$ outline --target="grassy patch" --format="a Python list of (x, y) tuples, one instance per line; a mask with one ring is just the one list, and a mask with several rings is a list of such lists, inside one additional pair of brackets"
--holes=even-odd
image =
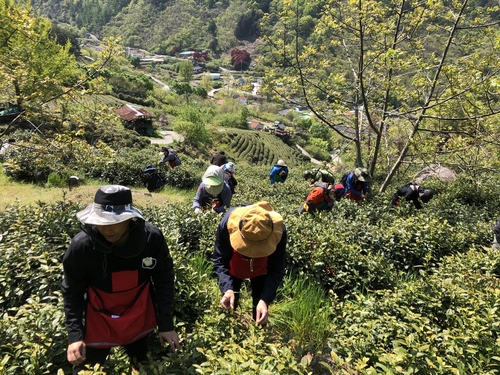
[[(71, 190), (67, 188), (51, 187), (41, 184), (15, 182), (11, 180), (2, 172), (0, 172), (0, 188), (2, 192), (0, 196), (0, 209), (4, 209), (8, 206), (13, 204), (20, 205), (31, 205), (38, 202), (51, 203), (59, 201), (67, 201), (74, 202), (86, 205), (92, 202), (96, 191), (99, 187), (108, 183), (95, 180), (87, 181), (80, 186)], [(170, 203), (185, 203), (189, 205), (196, 192), (189, 190), (180, 190), (166, 186), (163, 190), (157, 193), (149, 193), (146, 188), (132, 188), (134, 204), (139, 207), (152, 206), (160, 206)]]

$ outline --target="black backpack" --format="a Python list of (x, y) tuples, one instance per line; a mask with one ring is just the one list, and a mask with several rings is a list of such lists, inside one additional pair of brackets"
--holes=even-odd
[(157, 191), (161, 189), (163, 185), (163, 181), (155, 168), (148, 165), (144, 171), (143, 170), (143, 174), (142, 178), (145, 186), (149, 192), (153, 192)]
[(348, 173), (343, 174), (341, 178), (339, 183), (343, 185), (345, 188), (346, 186), (346, 182), (348, 177), (350, 173), (351, 172), (346, 172)]

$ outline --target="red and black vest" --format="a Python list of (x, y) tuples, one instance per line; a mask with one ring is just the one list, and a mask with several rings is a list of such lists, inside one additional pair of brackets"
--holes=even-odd
[(268, 257), (254, 258), (250, 258), (243, 255), (239, 253), (233, 249), (233, 254), (230, 261), (230, 274), (234, 277), (241, 279), (249, 279), (267, 274), (267, 269)]
[(105, 348), (130, 344), (151, 333), (157, 325), (155, 309), (152, 300), (150, 290), (150, 281), (138, 285), (138, 270), (116, 272), (112, 273), (112, 292), (108, 293), (94, 287), (89, 287), (87, 299), (85, 343), (90, 347)]

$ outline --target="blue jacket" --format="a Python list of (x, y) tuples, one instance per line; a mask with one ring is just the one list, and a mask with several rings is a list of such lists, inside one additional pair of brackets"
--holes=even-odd
[(344, 195), (346, 195), (349, 193), (354, 196), (361, 197), (362, 193), (367, 194), (365, 193), (369, 193), (369, 188), (367, 183), (358, 180), (354, 172), (351, 172), (348, 176), (346, 180), (346, 183)]
[[(233, 250), (230, 243), (229, 234), (227, 227), (227, 222), (231, 212), (235, 208), (231, 208), (224, 216), (219, 223), (216, 234), (216, 239), (213, 256), (214, 270), (219, 280), (220, 290), (223, 294), (229, 289), (233, 290), (233, 276), (230, 275), (230, 261), (233, 254)], [(273, 301), (276, 295), (276, 291), (282, 282), (285, 272), (285, 261), (286, 253), (287, 233), (285, 225), (283, 225), (283, 234), (281, 240), (277, 246), (276, 251), (268, 257), (267, 272), (264, 288), (260, 299), (269, 304)]]
[[(275, 184), (273, 183), (278, 182), (284, 183), (288, 175), (288, 167), (286, 166), (274, 165), (270, 171), (269, 175), (271, 184)], [(286, 176), (282, 177), (278, 174), (283, 170), (286, 172)]]

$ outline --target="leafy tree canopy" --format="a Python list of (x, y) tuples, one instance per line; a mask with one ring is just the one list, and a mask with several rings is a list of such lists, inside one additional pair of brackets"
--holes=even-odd
[[(263, 26), (269, 51), (267, 55), (266, 88), (280, 98), (300, 100), (305, 103), (322, 122), (353, 145), (357, 166), (367, 165), (372, 173), (384, 169), (386, 178), (381, 190), (385, 188), (403, 163), (450, 162), (450, 154), (457, 156), (456, 162), (464, 168), (472, 168), (479, 151), (478, 143), (488, 139), (494, 147), (481, 148), (481, 152), (495, 154), (498, 133), (490, 126), (486, 127), (487, 118), (499, 113), (500, 86), (498, 82), (500, 47), (498, 4), (493, 1), (485, 1), (484, 6), (466, 0), (459, 2), (436, 1), (431, 4), (417, 3), (405, 0), (388, 2), (375, 0), (352, 2), (340, 0), (301, 4), (286, 2), (278, 4), (279, 16), (267, 15)], [(467, 158), (460, 157), (455, 146), (469, 144)], [(321, 15), (314, 23), (306, 18), (313, 14)], [(446, 149), (438, 145), (439, 138), (446, 143)], [(500, 165), (488, 165), (498, 170)], [(394, 142), (395, 135), (399, 138), (398, 143)], [(381, 159), (386, 165), (379, 165)]]
[(29, 109), (38, 108), (53, 98), (64, 93), (67, 87), (75, 84), (80, 76), (74, 56), (69, 52), (71, 45), (68, 41), (63, 47), (51, 35), (52, 25), (48, 19), (37, 17), (28, 3), (16, 3), (6, 0), (0, 0), (0, 22), (2, 26), (0, 30), (0, 102), (14, 102), (24, 108)]

